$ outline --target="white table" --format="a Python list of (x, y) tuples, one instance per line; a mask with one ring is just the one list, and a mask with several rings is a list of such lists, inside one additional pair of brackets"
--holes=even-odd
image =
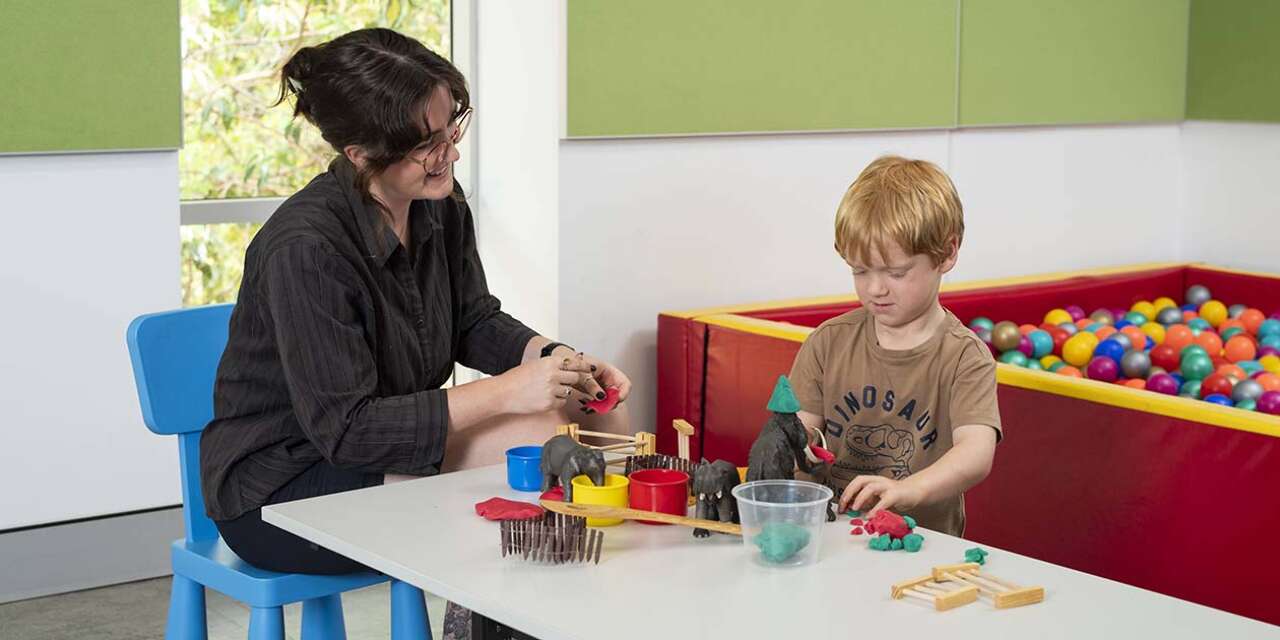
[(473, 504), (493, 496), (534, 501), (536, 494), (514, 492), (505, 485), (505, 468), (494, 466), (265, 507), (263, 520), (542, 640), (675, 640), (685, 638), (791, 638), (825, 640), (875, 631), (892, 632), (897, 636), (945, 639), (1162, 638), (1229, 639), (1280, 638), (1277, 627), (992, 548), (985, 571), (1014, 583), (1046, 587), (1045, 602), (1017, 609), (995, 610), (987, 599), (945, 612), (934, 612), (926, 602), (890, 599), (890, 584), (927, 574), (933, 565), (959, 563), (972, 542), (924, 530), (924, 550), (914, 553), (869, 551), (866, 536), (852, 537), (846, 518), (826, 525), (819, 562), (804, 568), (769, 568), (753, 564), (740, 538), (716, 534), (708, 539), (694, 539), (689, 528), (628, 523), (606, 529), (601, 563), (549, 566), (500, 555), (498, 525), (474, 515)]

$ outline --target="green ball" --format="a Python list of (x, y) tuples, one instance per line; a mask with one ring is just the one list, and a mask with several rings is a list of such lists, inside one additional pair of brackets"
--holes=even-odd
[(1181, 387), (1179, 391), (1180, 396), (1195, 398), (1199, 397), (1200, 388), (1202, 384), (1200, 380), (1187, 380)]
[(1221, 333), (1221, 338), (1224, 343), (1232, 337), (1241, 333), (1245, 331), (1243, 328), (1234, 326), (1227, 329)]
[(1195, 318), (1188, 323), (1188, 325), (1193, 331), (1200, 330), (1200, 331), (1212, 329), (1212, 325), (1206, 320), (1202, 318)]
[(1124, 317), (1124, 319), (1133, 325), (1140, 327), (1150, 321), (1149, 320), (1146, 315), (1136, 311), (1129, 311)]
[(1056, 362), (1049, 366), (1048, 371), (1052, 372), (1056, 372), (1063, 367), (1068, 366), (1067, 362), (1061, 360)]
[(1263, 370), (1264, 368), (1257, 360), (1245, 360), (1234, 363), (1251, 376), (1259, 371)]
[(1209, 356), (1201, 354), (1194, 354), (1182, 360), (1181, 372), (1185, 380), (1202, 380), (1212, 374), (1214, 370), (1214, 365)]
[(972, 320), (969, 325), (970, 329), (974, 330), (975, 332), (980, 329), (985, 329), (989, 331), (993, 329), (994, 325), (993, 321), (989, 318), (980, 316)]
[(1181, 350), (1180, 355), (1180, 360), (1184, 361), (1191, 355), (1196, 354), (1208, 357), (1209, 355), (1207, 351), (1202, 346), (1191, 344), (1193, 345), (1188, 345)]
[(1256, 401), (1248, 399), (1244, 399), (1239, 402), (1235, 403), (1234, 407), (1240, 409), (1251, 411), (1256, 411)]
[(1032, 359), (1028, 359), (1026, 366), (1026, 368), (1039, 371), (1043, 370), (1043, 367), (1038, 360)]
[(1007, 364), (1012, 364), (1021, 367), (1027, 367), (1028, 363), (1028, 358), (1020, 351), (1016, 350), (1012, 350), (1001, 353), (1000, 361)]

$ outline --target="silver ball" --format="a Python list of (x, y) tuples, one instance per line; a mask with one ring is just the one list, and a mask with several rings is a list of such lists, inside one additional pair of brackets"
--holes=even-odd
[(1064, 322), (1057, 325), (1061, 328), (1066, 331), (1069, 336), (1074, 335), (1079, 332), (1079, 328), (1076, 324), (1068, 322)]
[(1090, 317), (1094, 321), (1106, 325), (1115, 325), (1115, 317), (1110, 310), (1100, 308), (1093, 312)]
[(1134, 350), (1129, 350), (1121, 359), (1121, 368), (1125, 376), (1129, 378), (1147, 378), (1152, 368), (1150, 358), (1148, 354), (1142, 351)]
[(1120, 344), (1126, 352), (1135, 348), (1129, 336), (1117, 332), (1106, 339), (1112, 340)]
[(975, 333), (983, 342), (987, 344), (991, 344), (992, 340), (992, 331), (988, 329), (984, 328), (979, 328)]
[(1248, 307), (1242, 304), (1233, 304), (1228, 309), (1228, 316), (1233, 319), (1238, 318)]
[(1251, 379), (1246, 379), (1237, 383), (1234, 387), (1231, 394), (1233, 402), (1238, 403), (1244, 400), (1251, 400), (1256, 401), (1265, 391), (1261, 384), (1255, 380)]
[(1175, 307), (1167, 307), (1162, 309), (1157, 313), (1156, 320), (1159, 324), (1166, 326), (1181, 323), (1183, 318), (1183, 312), (1179, 309)]
[(1211, 293), (1209, 289), (1202, 285), (1193, 285), (1186, 290), (1185, 303), (1196, 305), (1198, 307), (1212, 299)]

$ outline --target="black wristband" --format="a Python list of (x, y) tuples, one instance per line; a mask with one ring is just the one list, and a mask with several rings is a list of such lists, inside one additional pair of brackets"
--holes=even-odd
[(543, 357), (549, 357), (556, 348), (561, 347), (565, 347), (573, 350), (573, 347), (559, 342), (550, 342), (541, 349), (540, 356)]

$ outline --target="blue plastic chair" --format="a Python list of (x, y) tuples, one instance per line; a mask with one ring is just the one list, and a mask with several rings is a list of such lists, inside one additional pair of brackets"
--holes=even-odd
[[(387, 576), (371, 572), (333, 576), (279, 573), (257, 569), (241, 560), (222, 540), (212, 520), (206, 516), (200, 482), (199, 449), (201, 432), (213, 415), (213, 388), (216, 369), (228, 339), (228, 326), (233, 305), (227, 304), (150, 314), (136, 318), (127, 329), (127, 342), (145, 424), (154, 434), (178, 436), (182, 486), (185, 538), (172, 542), (171, 553), (174, 575), (166, 631), (166, 639), (207, 639), (205, 586), (250, 605), (251, 613), (248, 637), (252, 640), (284, 640), (283, 604), (303, 602), (302, 639), (346, 639), (340, 593), (386, 581)], [(398, 640), (431, 640), (431, 634), (422, 590), (393, 579), (391, 589), (392, 638)]]

